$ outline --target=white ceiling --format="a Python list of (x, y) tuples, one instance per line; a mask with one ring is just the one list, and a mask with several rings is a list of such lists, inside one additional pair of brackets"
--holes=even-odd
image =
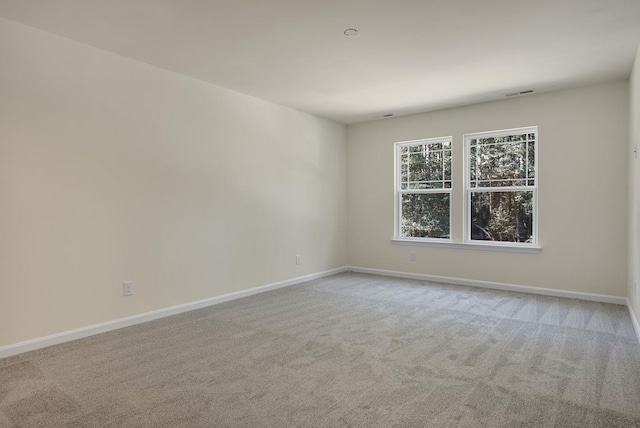
[[(287, 106), (345, 123), (372, 120), (388, 113), (401, 115), (503, 98), (506, 93), (533, 88), (538, 92), (628, 77), (640, 39), (640, 0), (225, 0), (0, 0), (0, 16), (154, 65)], [(345, 37), (343, 30), (355, 27), (360, 33), (354, 37)]]

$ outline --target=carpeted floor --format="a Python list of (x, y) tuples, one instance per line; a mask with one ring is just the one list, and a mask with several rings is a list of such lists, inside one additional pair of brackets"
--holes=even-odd
[(0, 360), (0, 426), (154, 427), (640, 427), (640, 348), (625, 306), (436, 284), (351, 273), (346, 273)]

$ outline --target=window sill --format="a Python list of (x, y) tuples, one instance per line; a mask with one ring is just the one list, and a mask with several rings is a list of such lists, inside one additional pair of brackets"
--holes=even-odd
[(445, 240), (441, 242), (437, 241), (430, 241), (419, 239), (399, 238), (395, 238), (391, 240), (391, 243), (399, 245), (409, 245), (426, 246), (475, 250), (506, 252), (539, 253), (543, 249), (539, 246), (527, 245), (492, 244), (478, 243), (458, 243)]

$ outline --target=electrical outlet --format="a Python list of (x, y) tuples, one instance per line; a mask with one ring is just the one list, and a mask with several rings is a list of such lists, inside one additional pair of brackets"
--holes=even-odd
[(133, 295), (133, 281), (125, 281), (123, 284), (123, 296), (129, 296)]
[(410, 251), (410, 261), (416, 261), (416, 252), (414, 251)]
[(295, 258), (295, 263), (296, 265), (300, 265), (301, 263), (301, 257), (300, 255), (296, 255)]

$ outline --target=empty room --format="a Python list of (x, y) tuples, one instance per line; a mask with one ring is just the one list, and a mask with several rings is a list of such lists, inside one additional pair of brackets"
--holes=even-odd
[(0, 0), (0, 427), (640, 427), (640, 78), (640, 2), (636, 0), (341, 1), (281, 0)]

